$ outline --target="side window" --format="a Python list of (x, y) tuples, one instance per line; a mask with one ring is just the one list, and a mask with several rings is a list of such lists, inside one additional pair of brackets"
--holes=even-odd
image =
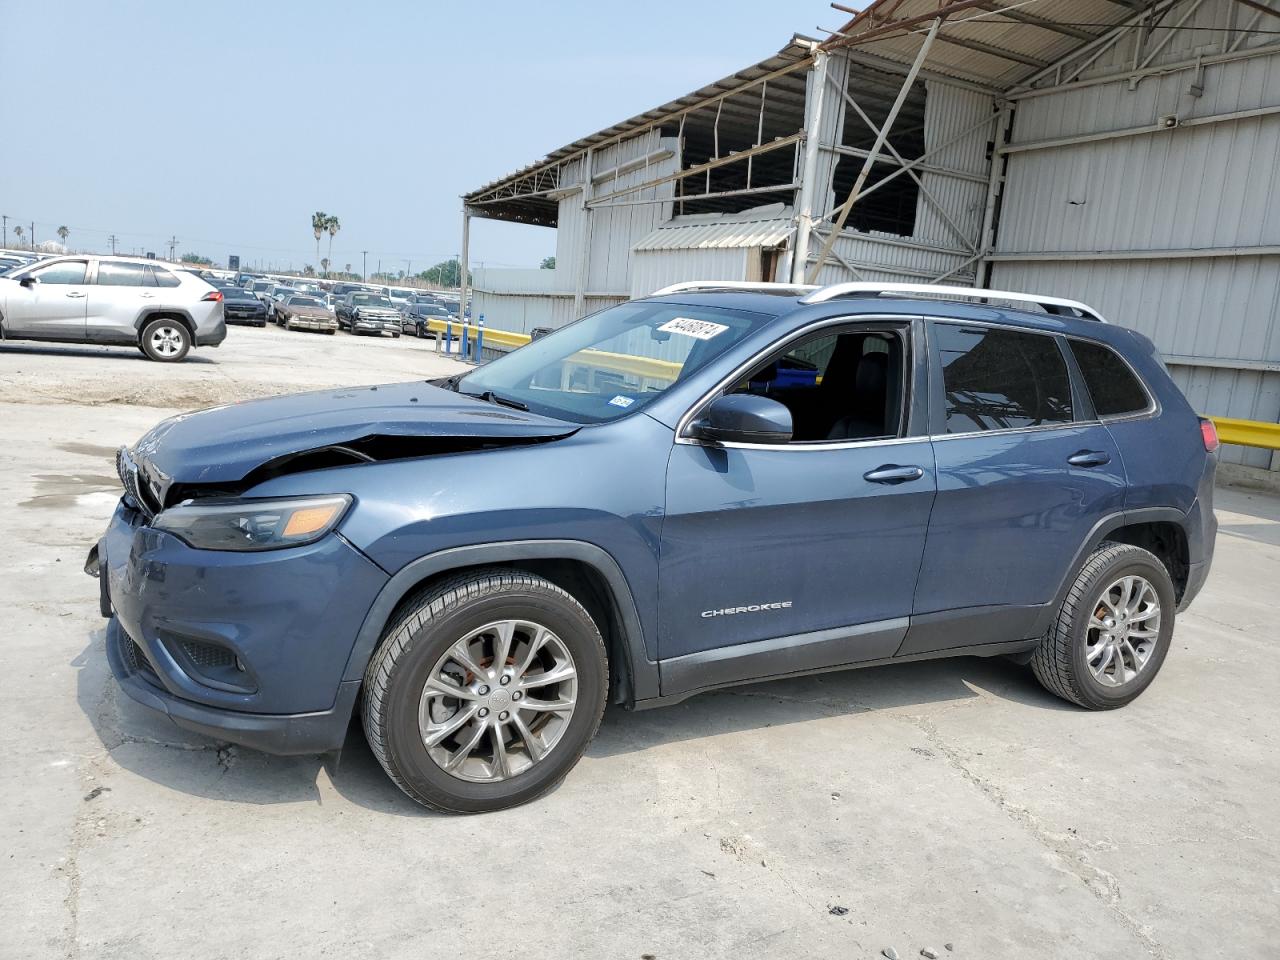
[(1070, 345), (1094, 405), (1096, 414), (1100, 417), (1121, 415), (1145, 411), (1150, 405), (1148, 394), (1123, 359), (1112, 349), (1103, 345), (1084, 341), (1069, 340)]
[(139, 287), (149, 285), (149, 267), (142, 264), (136, 264), (105, 261), (100, 261), (98, 266), (97, 285), (102, 286), (126, 286)]
[(75, 285), (84, 283), (87, 263), (83, 261), (66, 261), (51, 265), (45, 268), (33, 271), (31, 275), (36, 278), (42, 283), (60, 285)]
[(180, 279), (172, 273), (159, 267), (151, 267), (155, 282), (155, 286), (172, 288), (180, 285)]
[(895, 332), (844, 328), (809, 337), (752, 371), (734, 390), (771, 397), (789, 408), (793, 422), (793, 443), (869, 440), (900, 436), (905, 406), (905, 348), (903, 338)]
[(1070, 380), (1065, 361), (1053, 336), (994, 328), (936, 323), (933, 328), (941, 363), (945, 428), (947, 434), (1072, 422), (1073, 416)]

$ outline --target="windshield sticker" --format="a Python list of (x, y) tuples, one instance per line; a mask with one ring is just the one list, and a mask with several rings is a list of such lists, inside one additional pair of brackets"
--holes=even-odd
[(728, 326), (708, 321), (681, 317), (677, 317), (656, 328), (661, 332), (675, 333), (695, 338), (701, 340), (709, 340), (728, 330)]
[(621, 395), (616, 395), (609, 402), (608, 404), (623, 408), (628, 408), (636, 401), (632, 398)]

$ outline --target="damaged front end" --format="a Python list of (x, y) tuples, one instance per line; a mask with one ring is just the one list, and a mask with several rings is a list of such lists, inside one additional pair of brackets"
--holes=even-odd
[(327, 469), (547, 443), (576, 433), (578, 425), (515, 410), (497, 409), (491, 404), (423, 382), (293, 395), (214, 408), (165, 420), (130, 448), (117, 453), (117, 467), (128, 504), (150, 519), (173, 505), (195, 499), (237, 497), (256, 486), (279, 477)]

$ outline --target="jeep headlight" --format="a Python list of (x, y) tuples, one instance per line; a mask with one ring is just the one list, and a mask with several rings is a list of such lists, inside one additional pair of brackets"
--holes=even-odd
[(262, 551), (314, 543), (336, 527), (353, 499), (348, 494), (280, 499), (209, 499), (197, 501), (185, 501), (158, 514), (150, 525), (172, 534), (194, 548), (227, 551)]

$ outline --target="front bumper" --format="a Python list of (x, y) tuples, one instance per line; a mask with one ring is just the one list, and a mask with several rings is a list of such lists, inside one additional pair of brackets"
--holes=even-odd
[(386, 574), (336, 534), (304, 547), (255, 553), (195, 550), (169, 534), (146, 525), (143, 515), (121, 502), (86, 568), (102, 576), (102, 612), (112, 614), (106, 643), (112, 671), (127, 694), (189, 729), (272, 753), (312, 753), (340, 747), (358, 691), (359, 681), (343, 681), (356, 636), (375, 597), (387, 579)]
[(294, 329), (305, 330), (327, 331), (336, 330), (338, 325), (336, 319), (324, 319), (301, 317), (291, 317), (290, 322)]
[(389, 332), (397, 334), (401, 332), (399, 319), (389, 319), (357, 318), (351, 321), (352, 331), (375, 333)]

